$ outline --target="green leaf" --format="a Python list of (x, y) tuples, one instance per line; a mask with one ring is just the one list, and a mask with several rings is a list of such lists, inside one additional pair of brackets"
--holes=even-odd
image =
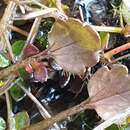
[(121, 12), (123, 16), (124, 20), (127, 24), (130, 24), (130, 1), (128, 0), (123, 0), (121, 7)]
[(50, 4), (49, 3), (49, 7), (56, 7), (56, 0), (49, 0)]
[(1, 79), (0, 82), (0, 87), (3, 87), (5, 85), (5, 81), (4, 83)]
[(21, 78), (25, 81), (29, 78), (29, 74), (27, 72), (24, 68), (19, 68), (18, 71)]
[(27, 22), (25, 20), (21, 20), (20, 21), (16, 21), (15, 20), (14, 25), (18, 26), (21, 26), (25, 24)]
[(12, 46), (13, 53), (17, 56), (21, 54), (21, 50), (22, 51), (25, 44), (25, 42), (21, 40), (17, 40), (19, 41), (15, 41)]
[(107, 46), (109, 41), (110, 35), (108, 32), (100, 32), (101, 43), (102, 49), (103, 49)]
[(29, 116), (27, 112), (20, 112), (15, 115), (16, 127), (17, 130), (20, 130), (29, 126), (30, 125), (30, 121)]
[(114, 124), (105, 129), (106, 130), (130, 130), (130, 126), (125, 124), (121, 125), (118, 125)]
[(114, 124), (109, 127), (104, 130), (119, 130), (119, 127), (115, 124)]
[(10, 63), (11, 62), (7, 59), (1, 54), (0, 55), (0, 67), (4, 68), (2, 67), (7, 67)]
[(6, 124), (5, 120), (1, 117), (0, 118), (0, 130), (5, 130), (6, 128)]
[(38, 36), (36, 37), (36, 41), (37, 45), (41, 48), (39, 49), (43, 49), (42, 50), (47, 48), (48, 42), (46, 35), (42, 35), (44, 36)]
[(130, 126), (129, 126), (125, 128), (123, 129), (125, 130), (130, 130)]
[(23, 99), (26, 95), (21, 89), (21, 88), (16, 85), (17, 86), (13, 86), (10, 90), (10, 93), (13, 99), (17, 102)]

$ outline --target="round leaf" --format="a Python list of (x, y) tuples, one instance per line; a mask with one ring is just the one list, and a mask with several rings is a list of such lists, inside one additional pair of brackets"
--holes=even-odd
[(27, 112), (20, 112), (15, 115), (16, 127), (17, 130), (20, 130), (29, 126), (30, 125), (30, 121), (29, 116)]
[[(98, 114), (105, 120), (109, 119), (115, 115), (119, 114), (124, 110), (129, 108), (130, 104), (130, 76), (128, 76), (128, 70), (126, 66), (117, 64), (119, 65), (113, 65), (111, 68), (105, 67), (100, 68), (93, 76), (90, 80), (88, 86), (88, 90), (90, 97), (90, 103), (93, 103)], [(121, 122), (120, 121), (116, 123), (120, 123), (122, 122), (122, 120), (121, 119)]]
[(67, 43), (75, 42), (75, 44), (79, 44), (77, 45), (85, 49), (93, 51), (99, 50), (101, 47), (101, 43), (99, 35), (95, 30), (88, 25), (84, 26), (83, 27), (83, 23), (78, 20), (73, 18), (69, 18), (66, 22), (62, 21), (59, 20), (55, 22), (50, 33), (49, 34), (49, 44), (54, 44), (54, 42), (60, 42), (68, 44)]
[(95, 65), (99, 60), (99, 51), (101, 46), (100, 43), (100, 38), (97, 32), (92, 29), (91, 27), (87, 26), (83, 26), (83, 24), (79, 21), (75, 19), (70, 18), (66, 21), (59, 21), (59, 20), (55, 22), (48, 37), (50, 48), (50, 54), (55, 60), (63, 69), (72, 73), (79, 74), (79, 75), (84, 73), (86, 69), (86, 67), (90, 67)]
[(23, 48), (25, 44), (25, 42), (21, 40), (17, 40), (19, 41), (15, 41), (12, 46), (13, 53), (17, 56), (20, 55)]
[(17, 86), (13, 86), (10, 90), (10, 93), (12, 97), (16, 102), (22, 100), (26, 95), (21, 89), (21, 88)]

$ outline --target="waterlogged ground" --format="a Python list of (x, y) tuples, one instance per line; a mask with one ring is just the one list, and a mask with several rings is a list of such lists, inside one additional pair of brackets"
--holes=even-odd
[[(35, 82), (33, 76), (31, 77), (30, 75), (29, 83), (29, 87), (34, 95), (38, 98), (38, 99), (47, 109), (52, 115), (54, 115), (68, 108), (80, 103), (82, 101), (88, 98), (87, 85), (88, 80), (89, 78), (89, 74), (87, 77), (84, 81), (80, 78), (77, 76), (70, 76), (70, 78), (67, 74), (63, 74), (63, 70), (56, 70), (56, 65), (51, 62), (51, 64), (54, 69), (51, 73), (49, 79), (44, 83)], [(119, 15), (113, 16), (112, 8), (111, 3), (114, 3), (114, 0), (86, 0), (82, 1), (78, 0), (63, 0), (62, 2), (67, 5), (69, 9), (68, 14), (69, 15), (78, 18), (80, 18), (80, 13), (78, 7), (80, 5), (82, 9), (84, 18), (84, 21), (88, 23), (89, 24), (99, 25), (116, 26), (120, 26), (119, 17)], [(101, 119), (100, 118), (95, 111), (96, 110), (87, 110), (84, 112), (82, 112), (72, 117), (69, 117), (59, 124), (63, 128), (61, 129), (76, 130), (90, 130), (100, 123), (101, 123)], [(18, 102), (13, 101), (12, 99), (13, 105), (13, 112), (16, 113), (24, 110), (28, 112), (31, 119), (31, 123), (34, 123), (41, 120), (42, 118), (35, 105), (28, 97), (25, 97), (24, 99)], [(36, 39), (34, 44), (40, 49), (42, 50), (46, 48), (47, 46), (47, 35), (54, 21), (55, 20), (50, 18), (48, 19), (43, 21), (41, 25)], [(108, 49), (116, 47), (130, 41), (130, 39), (122, 36), (118, 34), (111, 34), (109, 42), (110, 42)], [(2, 96), (0, 102), (0, 116), (4, 117), (5, 120), (6, 118), (6, 105), (4, 96)], [(22, 37), (16, 33), (12, 32), (10, 40), (13, 39), (12, 42), (13, 44), (14, 39), (19, 40), (24, 40), (24, 37)], [(127, 66), (130, 71), (130, 60), (129, 58), (121, 61), (123, 64)], [(32, 21), (28, 21), (28, 22), (20, 25), (21, 28), (29, 28), (32, 23)], [(94, 67), (92, 68), (91, 73), (93, 73), (102, 65), (99, 63)], [(3, 10), (4, 5), (1, 1), (0, 6), (0, 17)], [(118, 55), (118, 56), (126, 54), (130, 51), (128, 50), (124, 52), (119, 54)], [(116, 130), (116, 128), (112, 129)]]

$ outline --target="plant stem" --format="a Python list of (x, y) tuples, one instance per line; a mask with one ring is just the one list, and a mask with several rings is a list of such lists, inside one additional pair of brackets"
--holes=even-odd
[(29, 43), (33, 43), (36, 35), (37, 35), (38, 30), (42, 19), (41, 17), (37, 17), (37, 19), (36, 17), (32, 26), (29, 34), (26, 41), (27, 45)]
[(88, 109), (92, 109), (95, 107), (91, 104), (88, 104), (88, 100), (86, 100), (80, 103), (80, 104), (75, 106), (60, 113), (49, 119), (48, 119), (41, 121), (40, 122), (33, 125), (29, 127), (24, 129), (25, 130), (42, 130), (47, 128), (51, 126), (55, 123), (60, 121), (66, 118), (67, 117), (71, 116), (84, 110)]
[(15, 60), (14, 54), (13, 54), (11, 45), (9, 41), (7, 33), (10, 32), (8, 28), (7, 28), (9, 24), (12, 24), (13, 23), (10, 19), (12, 15), (13, 11), (14, 12), (16, 8), (16, 3), (12, 1), (7, 2), (9, 3), (2, 18), (0, 22), (0, 37), (3, 37), (4, 40), (7, 48), (9, 52), (12, 59), (12, 61), (16, 61)]
[(16, 7), (16, 3), (14, 1), (10, 1), (9, 0), (8, 5), (2, 18), (0, 21), (0, 38), (3, 34), (4, 33), (7, 31), (7, 27), (13, 12), (14, 12)]
[(63, 15), (66, 21), (68, 18), (68, 17), (65, 13), (62, 7), (62, 5), (61, 0), (56, 0), (56, 6), (58, 9)]
[(28, 64), (32, 64), (36, 61), (40, 61), (45, 58), (48, 57), (47, 52), (45, 51), (42, 52), (34, 56), (30, 57), (15, 64), (7, 68), (0, 71), (0, 79), (4, 78), (6, 76), (11, 74), (12, 73), (16, 72), (18, 69), (18, 68), (23, 67), (24, 67)]
[[(48, 119), (46, 118), (51, 118), (51, 115), (49, 113), (44, 107), (36, 98), (34, 95), (25, 88), (18, 82), (17, 83), (17, 84), (28, 96), (36, 105), (38, 108), (40, 112), (43, 117), (43, 118)], [(56, 129), (56, 130), (60, 130), (59, 126), (55, 123), (54, 126)]]
[(7, 106), (8, 120), (9, 130), (16, 130), (15, 127), (15, 122), (14, 115), (12, 111), (12, 108), (9, 95), (7, 90), (5, 93)]
[(105, 26), (100, 26), (90, 25), (91, 27), (95, 29), (95, 30), (100, 32), (104, 32), (117, 33), (122, 33), (123, 28), (119, 27), (115, 27)]
[(130, 43), (127, 43), (123, 45), (116, 48), (114, 48), (114, 49), (109, 51), (104, 54), (104, 59), (105, 57), (108, 61), (109, 60), (113, 57), (112, 56), (120, 52), (124, 51), (128, 49), (130, 49)]
[[(118, 27), (106, 26), (100, 26), (92, 25), (88, 25), (90, 26), (97, 31), (101, 32), (105, 32), (116, 33), (122, 33), (123, 28), (122, 27)], [(85, 26), (89, 24), (85, 22), (84, 25)]]
[(28, 32), (25, 31), (13, 25), (9, 25), (9, 28), (13, 30), (12, 31), (18, 32), (19, 33), (26, 37), (28, 36)]
[(57, 15), (57, 11), (59, 11), (55, 8), (49, 8), (45, 9), (40, 10), (42, 9), (40, 9), (36, 11), (28, 13), (28, 14), (18, 16), (14, 17), (14, 20), (26, 20), (33, 19), (37, 17), (47, 18), (48, 17), (52, 17), (56, 18), (60, 16)]
[(8, 79), (3, 87), (0, 87), (0, 96), (10, 89), (12, 87), (14, 79), (15, 79), (15, 76), (14, 75), (10, 75), (8, 78)]
[(84, 22), (84, 17), (82, 8), (79, 4), (79, 9), (81, 21)]
[(3, 35), (5, 42), (6, 45), (10, 56), (11, 56), (11, 60), (15, 63), (15, 57), (13, 53), (12, 49), (8, 36), (4, 33)]
[(42, 19), (41, 17), (39, 17), (35, 18), (35, 19), (30, 31), (26, 40), (26, 44), (25, 44), (23, 49), (20, 55), (20, 57), (23, 57), (24, 51), (28, 44), (32, 44), (34, 40), (36, 35), (37, 35), (38, 30)]
[(36, 104), (40, 111), (42, 116), (46, 119), (51, 117), (51, 116), (48, 112), (36, 98), (34, 95), (21, 85), (21, 83), (17, 82), (17, 84), (28, 96), (32, 101)]
[(125, 54), (127, 55), (120, 56), (120, 57), (113, 60), (106, 65), (109, 65), (119, 61), (120, 60), (130, 57), (130, 54)]
[(124, 28), (123, 17), (122, 13), (121, 9), (122, 11), (121, 7), (122, 9), (121, 5), (119, 8), (120, 20), (120, 24), (122, 28)]

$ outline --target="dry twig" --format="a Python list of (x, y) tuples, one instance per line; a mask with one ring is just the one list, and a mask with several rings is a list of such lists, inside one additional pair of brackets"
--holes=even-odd
[(46, 120), (44, 120), (29, 127), (24, 129), (25, 130), (42, 130), (47, 128), (51, 126), (55, 123), (60, 121), (66, 118), (82, 111), (88, 109), (92, 109), (95, 107), (91, 104), (88, 104), (88, 100), (84, 101), (78, 105), (75, 106), (62, 112), (51, 118)]
[(43, 59), (48, 57), (47, 52), (45, 51), (42, 52), (34, 56), (30, 57), (15, 64), (7, 68), (0, 71), (0, 79), (4, 78), (4, 77), (13, 73), (17, 71), (18, 69), (19, 68), (24, 67), (28, 64), (31, 64), (35, 62), (36, 61), (41, 61)]
[[(15, 0), (11, 0), (6, 3), (8, 4), (2, 19), (1, 18), (0, 25), (0, 31), (1, 29), (0, 36), (2, 37), (1, 39), (5, 41), (10, 55), (13, 62), (14, 64), (15, 62), (15, 58), (13, 53), (12, 50), (11, 44), (10, 44), (8, 35), (6, 35), (6, 32), (10, 32), (12, 30), (17, 32), (25, 36), (27, 36), (27, 40), (26, 43), (32, 43), (38, 31), (41, 21), (42, 17), (50, 17), (61, 18), (63, 19), (62, 14), (57, 9), (53, 8), (49, 8), (34, 0), (27, 1), (34, 3), (42, 8), (43, 9), (37, 9), (37, 12), (33, 10), (33, 8), (26, 5), (25, 1)], [(15, 80), (16, 76), (14, 72), (16, 72), (19, 67), (23, 67), (34, 62), (35, 61), (39, 61), (47, 57), (47, 51), (45, 51), (41, 52), (41, 53), (23, 60), (23, 55), (19, 62), (7, 68), (0, 71), (0, 79), (4, 78), (6, 76), (10, 75), (5, 85), (5, 86), (0, 89), (0, 95), (4, 93), (6, 93), (7, 101), (7, 105), (9, 109), (11, 110), (10, 106), (9, 105), (9, 98), (8, 91), (12, 86), (12, 82)], [(16, 13), (16, 8), (19, 7), (21, 11), (22, 15), (18, 15), (20, 16), (15, 19), (19, 20), (17, 19), (30, 19), (35, 18), (35, 20), (30, 32), (31, 33), (28, 33), (25, 31), (19, 28), (12, 25), (15, 17), (14, 16)], [(41, 112), (43, 117), (47, 118), (51, 118), (51, 116), (44, 108), (36, 98), (24, 88), (25, 87), (20, 86), (23, 90), (37, 105)], [(28, 14), (25, 13), (26, 7), (29, 7), (33, 12), (32, 12)], [(57, 130), (59, 130), (59, 128), (56, 123), (54, 125)], [(8, 111), (9, 115), (12, 115), (9, 113)], [(11, 127), (10, 128), (11, 130)]]

